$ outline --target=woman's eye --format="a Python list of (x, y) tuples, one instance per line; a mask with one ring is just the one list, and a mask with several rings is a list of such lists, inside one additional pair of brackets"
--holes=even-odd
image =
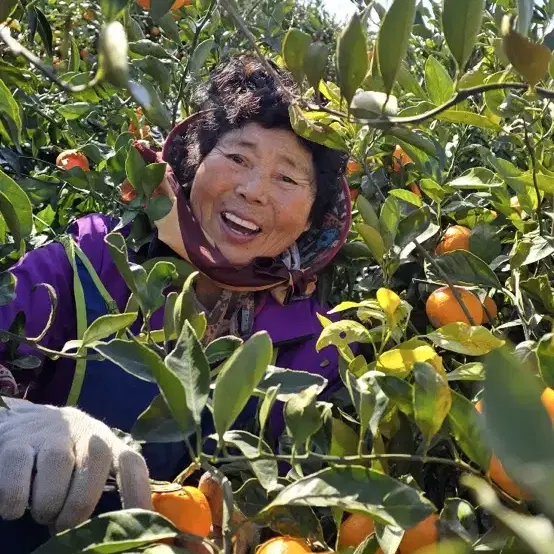
[(298, 184), (293, 179), (287, 176), (283, 175), (282, 178), (283, 181), (287, 183), (294, 184)]
[(238, 164), (243, 164), (244, 162), (244, 158), (243, 160), (242, 156), (235, 154), (232, 154), (228, 155), (229, 160), (230, 159), (234, 162)]

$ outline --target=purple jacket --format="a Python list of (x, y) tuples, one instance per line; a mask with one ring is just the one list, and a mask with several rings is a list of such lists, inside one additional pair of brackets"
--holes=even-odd
[[(38, 287), (33, 293), (33, 288), (39, 283), (47, 283), (56, 289), (58, 304), (55, 321), (41, 343), (45, 347), (58, 350), (68, 341), (76, 338), (75, 306), (73, 291), (73, 272), (63, 246), (57, 242), (27, 253), (11, 270), (17, 279), (16, 300), (8, 305), (0, 307), (0, 329), (8, 329), (17, 313), (22, 310), (26, 317), (25, 336), (37, 336), (45, 326), (49, 313), (50, 302), (45, 287)], [(292, 302), (284, 306), (279, 305), (268, 293), (265, 302), (256, 317), (253, 332), (266, 329), (278, 351), (277, 366), (321, 375), (329, 381), (324, 397), (337, 389), (340, 383), (336, 348), (327, 348), (318, 353), (314, 348), (321, 329), (316, 313), (326, 313), (313, 297)], [(115, 221), (106, 216), (94, 214), (82, 218), (75, 222), (69, 230), (92, 264), (108, 291), (117, 303), (120, 310), (124, 310), (130, 292), (113, 262), (104, 238), (115, 226)], [(38, 377), (19, 385), (28, 399), (35, 402), (64, 406), (72, 382), (74, 366), (72, 361), (63, 358), (55, 361), (45, 359)], [(153, 315), (152, 324), (154, 329), (163, 327), (163, 307)], [(38, 355), (27, 346), (21, 346), (18, 352)], [(278, 414), (274, 429), (283, 428), (282, 415)], [(5, 359), (5, 346), (0, 342), (0, 365)]]

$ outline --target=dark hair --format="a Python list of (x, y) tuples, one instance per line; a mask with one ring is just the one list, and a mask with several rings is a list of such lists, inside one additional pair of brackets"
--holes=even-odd
[[(293, 79), (289, 73), (272, 64), (279, 76), (282, 87), (259, 59), (248, 55), (242, 55), (216, 67), (208, 81), (199, 87), (193, 99), (194, 111), (203, 111), (187, 130), (185, 136), (176, 137), (168, 152), (167, 160), (171, 165), (179, 183), (186, 187), (190, 186), (198, 167), (206, 155), (214, 148), (221, 137), (228, 132), (242, 127), (253, 121), (267, 128), (292, 129), (289, 117), (290, 96), (296, 92)], [(344, 173), (347, 157), (345, 153), (315, 143), (298, 136), (298, 142), (311, 153), (316, 177), (316, 193), (310, 216), (313, 226), (319, 227), (325, 215), (335, 204), (341, 188), (340, 179)]]

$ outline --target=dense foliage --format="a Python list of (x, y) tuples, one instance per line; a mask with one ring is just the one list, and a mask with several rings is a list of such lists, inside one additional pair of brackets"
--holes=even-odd
[[(0, 7), (0, 263), (0, 304), (13, 300), (15, 282), (8, 270), (24, 253), (60, 237), (69, 223), (84, 214), (99, 211), (119, 216), (133, 228), (126, 240), (116, 231), (107, 238), (113, 258), (134, 295), (127, 312), (100, 317), (62, 356), (106, 356), (131, 373), (149, 370), (161, 394), (138, 420), (132, 435), (138, 441), (186, 439), (195, 463), (178, 478), (183, 482), (202, 466), (224, 484), (223, 531), (204, 544), (229, 551), (231, 535), (248, 522), (262, 527), (262, 537), (277, 533), (305, 538), (313, 550), (347, 549), (337, 533), (346, 511), (372, 516), (376, 530), (356, 547), (356, 554), (408, 552), (402, 534), (437, 513), (440, 541), (429, 553), (551, 552), (554, 541), (554, 436), (550, 416), (554, 411), (549, 395), (554, 384), (552, 257), (554, 250), (554, 65), (552, 61), (554, 2), (453, 0), (416, 5), (416, 0), (394, 0), (387, 11), (377, 2), (358, 2), (359, 12), (340, 30), (317, 1), (307, 6), (288, 1), (185, 0), (172, 10), (173, 0), (153, 0), (149, 10), (127, 0), (7, 2)], [(243, 343), (228, 336), (201, 347), (206, 317), (190, 309), (189, 294), (195, 277), (187, 266), (164, 261), (129, 270), (127, 247), (136, 250), (152, 236), (152, 222), (169, 211), (169, 199), (155, 193), (165, 165), (145, 163), (131, 143), (138, 138), (158, 148), (174, 123), (189, 114), (191, 93), (218, 61), (245, 49), (289, 68), (302, 91), (290, 112), (296, 133), (350, 153), (348, 173), (355, 218), (349, 239), (333, 266), (320, 277), (319, 292), (345, 319), (333, 323), (321, 313), (322, 331), (317, 348), (331, 345), (339, 350), (344, 388), (326, 403), (316, 399), (326, 383), (319, 377), (272, 367), (272, 343), (264, 332)], [(103, 543), (104, 552), (181, 552), (180, 547), (154, 543), (177, 536), (178, 530), (160, 515), (130, 510), (105, 515), (51, 540), (40, 553)], [(38, 345), (38, 338), (21, 337), (19, 319), (0, 339), (11, 344), (9, 367), (15, 371), (39, 371), (37, 358), (17, 354), (20, 341)], [(263, 440), (268, 412), (276, 401), (283, 402), (287, 429), (276, 452)], [(253, 394), (260, 400), (258, 419), (250, 431), (232, 429), (237, 415)], [(215, 422), (216, 437), (201, 437), (199, 420), (209, 409)], [(149, 329), (148, 316), (165, 304), (165, 329)], [(128, 328), (141, 313), (146, 322), (141, 334), (131, 338)], [(181, 294), (162, 294), (172, 282), (182, 286)], [(287, 476), (279, 476), (277, 461), (290, 463)], [(352, 343), (362, 344), (358, 356), (351, 350)], [(49, 326), (55, 321), (55, 297)]]

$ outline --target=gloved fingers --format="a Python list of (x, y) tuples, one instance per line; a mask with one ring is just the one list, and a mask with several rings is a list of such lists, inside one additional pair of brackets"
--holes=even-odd
[(94, 510), (100, 498), (112, 464), (112, 452), (107, 442), (96, 434), (84, 440), (78, 440), (75, 445), (75, 467), (68, 494), (63, 507), (55, 523), (55, 527), (58, 531), (73, 527), (89, 518)]
[(41, 524), (47, 524), (53, 522), (62, 509), (69, 489), (75, 462), (75, 458), (72, 441), (68, 438), (60, 438), (49, 442), (38, 451), (36, 462), (36, 473), (33, 481), (31, 507), (31, 514), (36, 521)]
[(114, 458), (114, 468), (115, 472), (123, 508), (125, 509), (134, 508), (140, 508), (153, 510), (148, 468), (144, 459), (139, 453), (125, 446), (118, 452)]
[(3, 445), (0, 451), (0, 518), (7, 520), (18, 519), (23, 516), (28, 505), (35, 454), (34, 450), (30, 445), (22, 441), (18, 442), (9, 442)]

